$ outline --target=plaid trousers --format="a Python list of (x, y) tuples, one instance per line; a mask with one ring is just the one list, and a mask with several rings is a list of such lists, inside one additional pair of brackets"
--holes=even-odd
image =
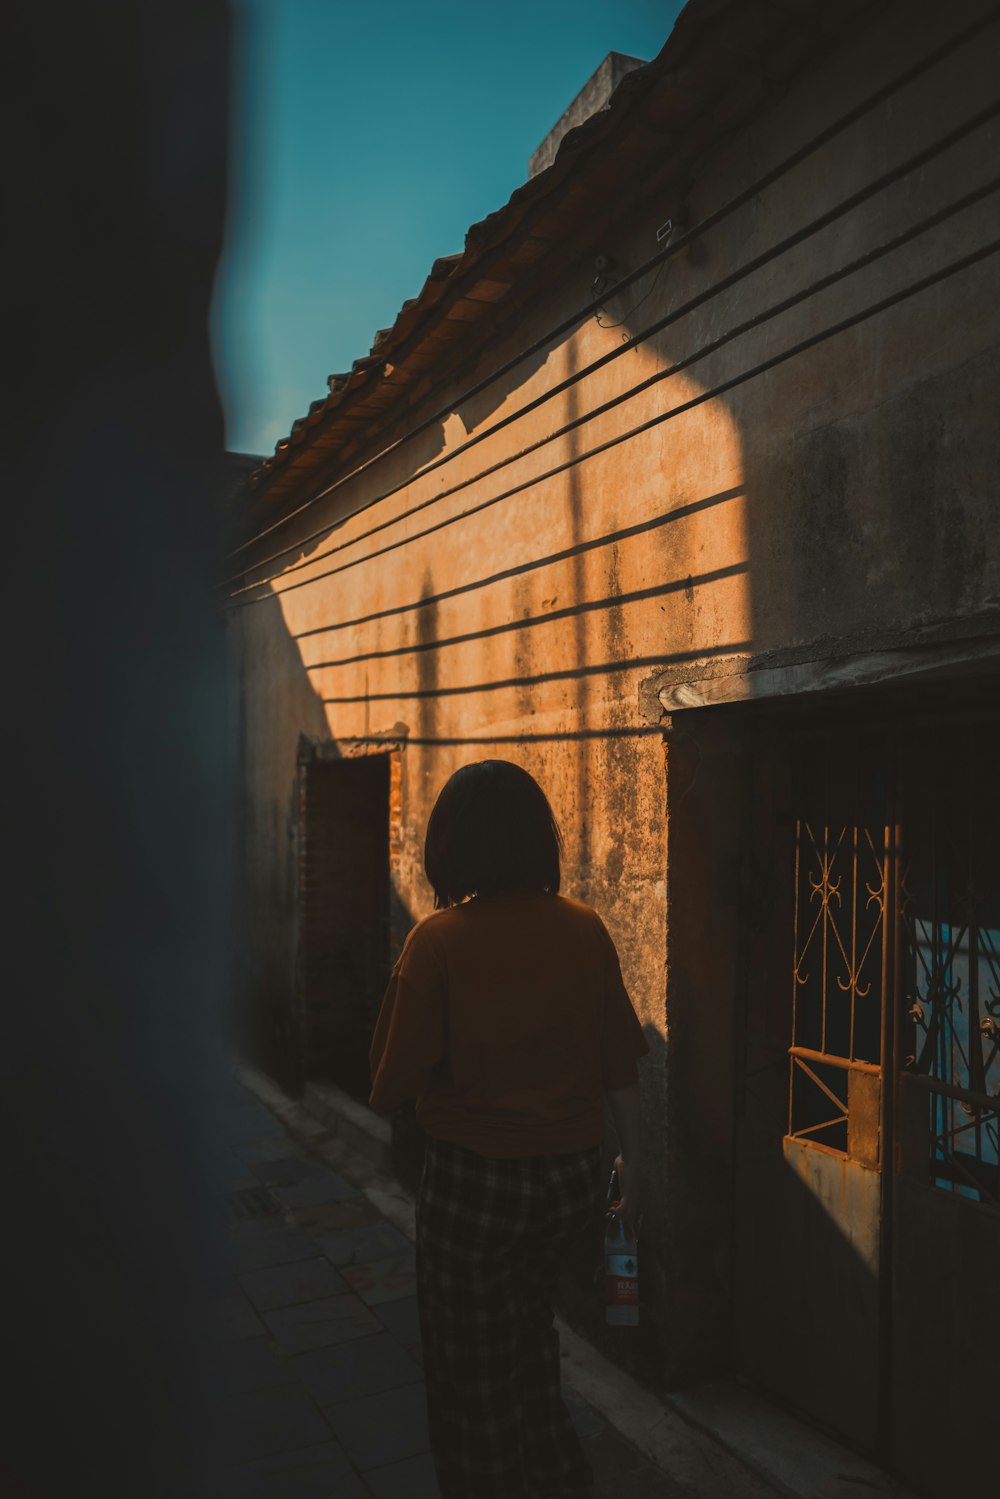
[(600, 1146), (571, 1154), (508, 1159), (486, 1158), (452, 1143), (430, 1139), (427, 1148), (417, 1210), (417, 1287), (432, 1454), (443, 1499), (583, 1499), (592, 1492), (592, 1475), (560, 1393), (559, 1339), (553, 1325), (553, 1298), (560, 1261), (599, 1205)]

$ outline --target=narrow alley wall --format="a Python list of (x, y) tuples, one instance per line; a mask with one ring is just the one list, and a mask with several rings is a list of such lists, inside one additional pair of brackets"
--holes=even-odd
[[(389, 454), (278, 532), (288, 556), (250, 571), (230, 600), (230, 633), (245, 697), (248, 854), (256, 930), (250, 957), (277, 992), (290, 981), (294, 769), (299, 735), (328, 738), (344, 757), (402, 743), (397, 894), (415, 919), (432, 907), (420, 860), (427, 817), (442, 783), (463, 762), (496, 755), (518, 761), (545, 787), (566, 837), (564, 892), (594, 904), (609, 925), (651, 1047), (642, 1082), (649, 1188), (643, 1292), (650, 1309), (649, 1366), (660, 1380), (725, 1366), (728, 1343), (730, 1170), (736, 917), (691, 924), (684, 883), (705, 892), (699, 838), (684, 831), (682, 868), (672, 866), (671, 808), (702, 772), (682, 749), (668, 772), (655, 691), (745, 670), (768, 653), (866, 651), (931, 623), (955, 635), (985, 627), (1000, 595), (996, 550), (988, 547), (996, 469), (983, 410), (998, 343), (995, 89), (984, 33), (953, 42), (987, 7), (966, 2), (945, 12), (927, 6), (857, 7), (777, 99), (763, 91), (754, 111), (672, 194), (619, 218), (613, 194), (595, 198), (594, 238), (530, 272), (522, 308), (363, 450), (365, 457), (451, 399), (452, 416)], [(462, 392), (588, 302), (598, 252), (613, 263), (602, 311), (470, 400)], [(618, 295), (615, 278), (650, 258), (657, 228), (671, 214), (710, 228)], [(726, 840), (726, 798), (711, 838)], [(782, 166), (822, 134), (826, 143)], [(548, 396), (508, 426), (495, 424)]]

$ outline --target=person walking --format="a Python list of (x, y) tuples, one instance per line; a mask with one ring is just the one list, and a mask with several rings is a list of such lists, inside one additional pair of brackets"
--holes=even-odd
[(531, 774), (507, 760), (485, 760), (461, 767), (444, 785), (428, 821), (423, 864), (435, 898), (435, 912), (412, 928), (391, 976), (371, 1043), (372, 1106), (386, 1111), (415, 1096), (418, 1120), (428, 1138), (417, 1208), (417, 1288), (432, 1455), (443, 1499), (584, 1499), (593, 1493), (593, 1477), (560, 1393), (559, 1343), (553, 1324), (556, 1278), (566, 1252), (598, 1210), (606, 1097), (618, 1135), (622, 1217), (634, 1224), (640, 1210), (638, 1060), (649, 1049), (624, 985), (614, 944), (599, 916), (588, 905), (560, 896), (560, 833), (547, 798)]

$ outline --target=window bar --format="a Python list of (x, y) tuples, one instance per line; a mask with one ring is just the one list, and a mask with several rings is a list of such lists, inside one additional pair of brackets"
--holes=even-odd
[[(792, 1015), (792, 1025), (791, 1030), (793, 1046), (797, 1036), (797, 993), (799, 985), (799, 965), (800, 957), (798, 948), (799, 932), (800, 865), (801, 861), (802, 819), (796, 819), (795, 854), (794, 858), (795, 870), (793, 925)], [(793, 1134), (794, 1071), (794, 1062), (790, 1067), (788, 1135)]]
[[(829, 1086), (800, 1058), (796, 1057), (795, 1062), (801, 1069), (840, 1111), (840, 1118), (847, 1118), (847, 1106), (843, 1100), (837, 1096)], [(807, 1133), (806, 1129), (796, 1133)]]
[[(801, 1139), (829, 1128), (844, 1124), (848, 1117), (846, 1111), (843, 1111), (836, 1116), (820, 1123), (805, 1127), (796, 1132), (794, 1138)], [(826, 1142), (818, 1142), (822, 1145)]]
[(823, 884), (821, 892), (823, 923), (821, 986), (822, 1009), (821, 1014), (821, 1051), (826, 1052), (828, 935), (831, 916), (830, 907), (831, 893), (830, 838), (828, 825), (823, 826), (823, 857), (822, 870)]
[(888, 742), (886, 800), (883, 829), (881, 922), (882, 930), (879, 1061), (880, 1069), (878, 1162), (879, 1172), (880, 1259), (883, 1269), (878, 1281), (878, 1373), (876, 1418), (879, 1450), (886, 1454), (890, 1449), (892, 1430), (892, 1377), (894, 1252), (893, 1180), (898, 1168), (895, 1134), (902, 1032), (903, 960), (903, 924), (899, 914), (902, 876), (902, 821), (904, 813), (899, 743), (891, 736)]
[[(969, 956), (969, 1015), (968, 1020), (969, 1042), (969, 1090), (986, 1093), (985, 1070), (983, 1064), (982, 1032), (980, 1026), (978, 968), (978, 913), (975, 907), (973, 884), (973, 859), (971, 845), (969, 851), (969, 910), (967, 916), (967, 925)], [(976, 1156), (980, 1159), (984, 1158), (983, 1117), (981, 1110), (973, 1114)], [(970, 818), (970, 846), (973, 835)]]
[[(940, 992), (937, 867), (936, 851), (937, 831), (936, 806), (932, 803), (929, 844), (930, 870), (930, 920), (928, 925), (929, 967), (927, 996), (930, 1022), (933, 1027), (933, 1048), (929, 1056), (929, 1071), (932, 1076), (947, 1081), (944, 1068), (945, 1028), (939, 997)], [(933, 1093), (931, 1100), (932, 1169), (935, 1173), (935, 1184), (938, 1180), (937, 1169), (942, 1154), (939, 1143), (939, 1137), (947, 1126), (949, 1105), (945, 1094)]]
[(858, 981), (857, 964), (857, 919), (859, 850), (858, 845), (858, 827), (856, 823), (852, 830), (852, 849), (853, 863), (852, 886), (851, 941), (851, 965), (849, 977), (850, 987), (850, 1012), (848, 1053), (851, 1060), (855, 1057), (855, 1012)]
[(796, 1045), (789, 1049), (793, 1058), (808, 1060), (842, 1070), (858, 1072), (869, 1075), (879, 1075), (882, 1069), (880, 1064), (853, 1061), (835, 1054), (824, 1053)]

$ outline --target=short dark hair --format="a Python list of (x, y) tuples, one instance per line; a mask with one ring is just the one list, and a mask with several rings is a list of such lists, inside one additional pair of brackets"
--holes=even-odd
[(435, 894), (435, 908), (450, 906), (471, 895), (487, 896), (530, 891), (555, 893), (559, 892), (561, 834), (544, 791), (526, 770), (506, 760), (486, 760), (463, 765), (443, 786), (429, 818), (424, 849), (424, 867)]

